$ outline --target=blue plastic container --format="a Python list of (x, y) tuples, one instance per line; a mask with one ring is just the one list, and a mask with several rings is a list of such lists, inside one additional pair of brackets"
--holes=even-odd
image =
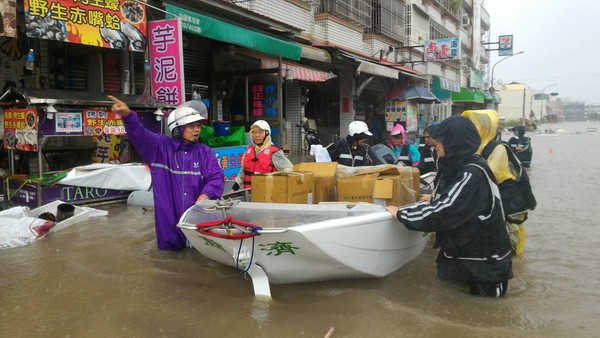
[(229, 121), (215, 121), (214, 123), (213, 121), (214, 134), (216, 137), (225, 136), (230, 136), (230, 130), (231, 122)]

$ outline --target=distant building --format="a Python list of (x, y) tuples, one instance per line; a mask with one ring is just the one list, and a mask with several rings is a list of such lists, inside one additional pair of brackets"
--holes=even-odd
[(586, 105), (585, 108), (585, 116), (586, 120), (593, 121), (595, 121), (600, 120), (600, 104), (595, 104), (597, 105)]
[(585, 102), (581, 101), (572, 101), (570, 102), (564, 102), (563, 107), (563, 111), (564, 121), (570, 122), (575, 121), (586, 121), (585, 112)]

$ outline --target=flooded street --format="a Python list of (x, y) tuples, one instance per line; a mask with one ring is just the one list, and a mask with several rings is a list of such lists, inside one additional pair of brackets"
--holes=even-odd
[(177, 253), (157, 251), (155, 240), (153, 214), (141, 208), (119, 204), (96, 207), (110, 212), (108, 217), (93, 218), (56, 233), (25, 247), (0, 251), (0, 332), (6, 337), (323, 337), (331, 327), (335, 327), (334, 337), (596, 337), (600, 331), (600, 227), (600, 209), (597, 204), (598, 174), (600, 167), (600, 132), (586, 132), (586, 127), (600, 127), (600, 123), (566, 123), (540, 126), (542, 130), (564, 128), (567, 133), (531, 135), (534, 152), (529, 172), (538, 206), (526, 223), (527, 239), (524, 255), (513, 260), (515, 278), (510, 281), (507, 297), (500, 299), (471, 297), (465, 286), (436, 279), (435, 251), (430, 244), (421, 255), (389, 276), (381, 279), (349, 280), (272, 286), (273, 301), (255, 300), (251, 282), (231, 268), (208, 260), (191, 248)]

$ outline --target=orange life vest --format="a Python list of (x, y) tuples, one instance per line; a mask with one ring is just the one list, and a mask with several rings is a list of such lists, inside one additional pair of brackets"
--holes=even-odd
[(250, 145), (246, 150), (245, 154), (244, 165), (244, 188), (250, 188), (252, 176), (256, 174), (263, 174), (277, 171), (272, 161), (272, 154), (279, 150), (279, 148), (272, 145), (263, 149), (257, 153), (256, 152), (254, 145)]

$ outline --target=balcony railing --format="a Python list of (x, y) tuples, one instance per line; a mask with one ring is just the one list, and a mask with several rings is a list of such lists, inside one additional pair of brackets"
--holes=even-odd
[(319, 13), (327, 13), (343, 19), (357, 24), (364, 27), (371, 27), (372, 4), (371, 6), (372, 1), (368, 0), (322, 0), (317, 11)]

